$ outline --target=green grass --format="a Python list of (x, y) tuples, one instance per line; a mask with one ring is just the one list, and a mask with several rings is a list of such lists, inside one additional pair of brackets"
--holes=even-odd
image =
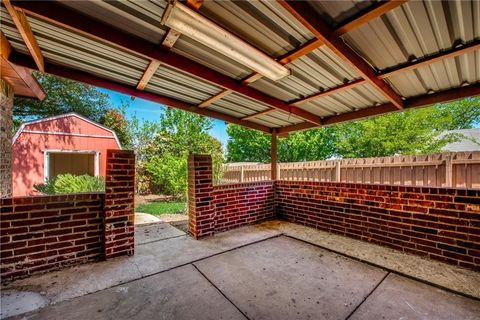
[(186, 202), (152, 202), (150, 203), (142, 204), (136, 208), (136, 212), (146, 213), (154, 215), (171, 214), (185, 214)]

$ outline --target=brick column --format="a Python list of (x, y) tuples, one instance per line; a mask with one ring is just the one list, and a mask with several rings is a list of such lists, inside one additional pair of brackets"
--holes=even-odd
[(134, 254), (134, 206), (135, 172), (135, 156), (133, 151), (119, 150), (107, 150), (106, 171), (105, 213), (105, 228), (104, 251), (105, 259)]
[(11, 86), (7, 84), (4, 80), (0, 79), (0, 151), (0, 198), (5, 197), (10, 197), (12, 194), (12, 129), (13, 121), (12, 117), (13, 99), (14, 94)]
[(215, 229), (214, 212), (212, 202), (213, 183), (212, 182), (212, 160), (210, 155), (192, 155), (189, 156), (188, 163), (188, 208), (189, 230), (190, 235), (198, 239), (199, 238), (214, 235)]

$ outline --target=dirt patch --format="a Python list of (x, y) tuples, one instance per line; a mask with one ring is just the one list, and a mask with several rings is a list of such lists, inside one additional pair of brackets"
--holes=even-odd
[(139, 194), (135, 195), (135, 206), (139, 206), (143, 204), (154, 202), (163, 202), (172, 201), (174, 198), (172, 196), (160, 195), (151, 194), (147, 195), (137, 195)]

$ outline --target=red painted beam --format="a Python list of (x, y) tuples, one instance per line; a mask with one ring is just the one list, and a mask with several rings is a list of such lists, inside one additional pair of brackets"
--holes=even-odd
[(107, 42), (135, 53), (143, 56), (151, 60), (157, 60), (164, 64), (219, 86), (233, 91), (276, 108), (295, 115), (310, 122), (317, 124), (321, 123), (320, 117), (311, 113), (290, 105), (282, 100), (275, 98), (253, 88), (243, 85), (235, 80), (194, 61), (169, 51), (159, 50), (158, 46), (154, 44), (131, 35), (122, 31), (117, 30), (106, 24), (50, 1), (14, 1), (13, 4), (18, 7), (39, 18), (61, 27), (75, 31), (103, 42)]
[[(61, 66), (56, 65), (46, 62), (45, 65), (45, 72), (54, 75), (106, 89), (158, 103), (179, 109), (214, 118), (247, 127), (253, 129), (269, 133), (272, 129), (266, 126), (243, 120), (221, 113), (211, 110), (204, 109), (176, 99), (141, 90), (122, 84), (118, 83), (81, 71)], [(22, 66), (28, 68), (35, 68), (35, 65), (29, 56), (15, 52), (10, 55), (9, 61), (16, 65)]]
[(375, 73), (374, 69), (369, 66), (362, 58), (339, 38), (335, 34), (308, 3), (303, 1), (291, 1), (277, 0), (282, 6), (294, 16), (297, 20), (314, 34), (317, 38), (321, 40), (339, 57), (350, 64), (363, 78), (378, 90), (392, 103), (399, 109), (403, 109), (403, 102), (400, 96), (383, 80), (378, 78)]
[[(376, 3), (363, 12), (342, 24), (334, 32), (335, 36), (339, 37), (346, 33), (355, 29), (379, 17), (389, 11), (390, 11), (408, 1), (402, 0), (396, 0), (394, 1), (383, 1)], [(278, 62), (284, 65), (289, 63), (309, 53), (323, 45), (321, 40), (315, 38), (308, 41), (299, 47), (277, 59)], [(257, 73), (253, 73), (243, 80), (242, 83), (247, 84), (251, 83), (263, 77), (263, 76)]]

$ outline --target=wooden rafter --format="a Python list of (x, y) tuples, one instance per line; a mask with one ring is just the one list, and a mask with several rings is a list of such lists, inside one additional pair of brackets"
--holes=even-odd
[[(350, 31), (363, 25), (393, 9), (403, 4), (408, 1), (401, 0), (390, 1), (382, 1), (375, 4), (338, 27), (334, 32), (335, 36), (339, 37)], [(324, 44), (320, 39), (314, 38), (292, 51), (277, 59), (277, 61), (283, 65), (287, 64), (311, 52)], [(243, 84), (249, 84), (263, 77), (261, 74), (253, 73), (241, 81)]]
[[(289, 63), (314, 50), (322, 45), (324, 43), (320, 40), (316, 39), (312, 39), (296, 49), (278, 58), (277, 60), (280, 64), (285, 65)], [(255, 72), (242, 80), (242, 84), (247, 85), (263, 77), (264, 76), (260, 74)]]
[(12, 50), (12, 48), (4, 33), (0, 29), (0, 56), (5, 59), (8, 59)]
[(170, 50), (174, 45), (178, 39), (180, 37), (181, 33), (173, 29), (169, 29), (166, 33), (164, 38), (163, 39), (161, 44), (162, 48), (167, 49), (165, 50)]
[(42, 53), (31, 28), (29, 24), (26, 16), (22, 9), (20, 10), (13, 7), (9, 0), (2, 0), (4, 5), (11, 17), (15, 25), (31, 55), (35, 62), (37, 67), (39, 71), (44, 71), (44, 61)]
[[(121, 93), (162, 104), (201, 115), (211, 117), (257, 130), (269, 133), (271, 129), (269, 127), (248, 121), (244, 121), (235, 117), (211, 110), (200, 108), (194, 105), (176, 99), (145, 91), (138, 90), (134, 87), (123, 84), (106, 79), (81, 71), (49, 63), (45, 63), (45, 72), (58, 76), (81, 82)], [(27, 56), (21, 53), (13, 52), (10, 57), (10, 61), (15, 64), (29, 68), (34, 67), (31, 59)]]
[[(363, 25), (393, 9), (408, 1), (400, 0), (398, 1), (384, 1), (376, 3), (366, 10), (355, 16), (351, 19), (337, 27), (333, 34), (337, 37), (339, 37), (350, 31)], [(278, 61), (283, 64), (287, 64), (305, 55), (325, 44), (320, 39), (314, 38), (303, 45), (282, 57)], [(294, 102), (293, 105), (297, 106), (301, 104), (318, 98), (319, 97), (334, 93), (365, 83), (365, 79), (359, 79), (337, 87), (325, 90)], [(253, 73), (242, 81), (243, 84), (249, 84), (262, 78), (262, 75), (257, 73)], [(249, 115), (248, 119), (254, 118), (266, 113), (262, 112), (255, 114)]]
[(205, 108), (207, 107), (213, 103), (232, 93), (232, 92), (233, 91), (226, 89), (217, 94), (204, 101), (197, 106), (200, 108)]
[[(137, 86), (137, 89), (142, 90), (144, 89), (160, 65), (160, 62), (156, 60), (152, 60), (151, 62), (145, 71)], [(161, 43), (161, 47), (165, 50), (170, 50), (174, 45), (178, 39), (180, 37), (181, 33), (173, 29), (169, 29), (166, 33)], [(203, 4), (203, 0), (187, 0), (186, 4), (190, 7), (195, 10), (199, 10), (202, 4)]]
[[(432, 105), (432, 104), (451, 101), (473, 96), (477, 96), (480, 95), (480, 83), (476, 83), (468, 86), (450, 89), (432, 94), (428, 94), (416, 97), (408, 98), (405, 102), (405, 109), (409, 109)], [(387, 103), (382, 105), (367, 108), (338, 115), (327, 117), (323, 119), (325, 125), (331, 125), (343, 122), (355, 120), (397, 111), (399, 110), (391, 103)], [(305, 122), (300, 124), (284, 127), (279, 129), (279, 133), (285, 133), (314, 128), (311, 124)]]
[[(166, 33), (165, 36), (162, 41), (161, 45), (163, 49), (170, 50), (174, 45), (179, 38), (181, 34), (181, 33), (173, 29), (169, 29)], [(204, 0), (187, 0), (186, 5), (192, 9), (198, 11), (203, 4)]]
[(248, 115), (242, 118), (242, 120), (247, 120), (257, 117), (261, 115), (270, 113), (276, 110), (274, 109), (268, 109), (261, 111), (257, 113), (250, 115)]
[(44, 99), (46, 95), (38, 81), (32, 74), (31, 70), (14, 64), (9, 61), (10, 55), (13, 52), (10, 43), (4, 34), (0, 29), (0, 77), (4, 80), (12, 87), (16, 96), (21, 96), (25, 97), (36, 98), (40, 100)]
[(150, 80), (153, 76), (160, 65), (160, 62), (156, 60), (152, 60), (149, 65), (144, 72), (142, 76), (137, 85), (137, 90), (144, 90)]
[(364, 60), (341, 39), (337, 37), (334, 33), (315, 11), (310, 6), (308, 3), (301, 1), (291, 1), (277, 0), (284, 8), (292, 14), (295, 18), (318, 38), (324, 42), (327, 47), (331, 50), (339, 57), (350, 64), (364, 79), (378, 90), (392, 103), (399, 109), (403, 109), (403, 102), (401, 97), (383, 80), (378, 78), (373, 68)]
[(407, 2), (407, 0), (392, 0), (387, 1), (381, 1), (376, 3), (370, 7), (365, 11), (343, 23), (337, 27), (333, 34), (338, 37), (343, 35), (379, 17), (403, 4)]
[(363, 84), (366, 82), (364, 79), (357, 79), (339, 86), (334, 87), (309, 96), (305, 98), (292, 102), (293, 105), (299, 105), (319, 98), (320, 97), (334, 94), (344, 90), (353, 88)]
[(382, 79), (390, 77), (398, 74), (404, 72), (419, 68), (428, 65), (447, 59), (453, 58), (467, 53), (473, 51), (480, 49), (480, 40), (476, 40), (469, 43), (463, 45), (459, 45), (454, 47), (450, 49), (441, 51), (435, 54), (429, 55), (401, 65), (381, 71), (378, 76), (378, 77)]
[(157, 46), (145, 40), (140, 39), (127, 33), (115, 29), (102, 22), (98, 21), (51, 1), (15, 1), (13, 4), (20, 7), (32, 15), (49, 22), (62, 27), (111, 44), (147, 58), (151, 60), (157, 60), (161, 63), (221, 87), (227, 89), (263, 103), (275, 108), (295, 115), (309, 122), (319, 125), (321, 121), (320, 117), (312, 113), (291, 105), (281, 100), (268, 95), (256, 89), (244, 85), (229, 77), (206, 66), (170, 51), (159, 50)]
[[(460, 55), (466, 54), (466, 53), (480, 49), (480, 40), (476, 40), (464, 45), (460, 45), (450, 49), (441, 51), (435, 54), (429, 55), (422, 58), (381, 71), (377, 76), (381, 79), (383, 79), (428, 65), (447, 59), (453, 58)], [(357, 79), (349, 83), (328, 89), (293, 102), (293, 104), (297, 106), (307, 102), (309, 102), (318, 98), (343, 91), (367, 83), (364, 79)]]

